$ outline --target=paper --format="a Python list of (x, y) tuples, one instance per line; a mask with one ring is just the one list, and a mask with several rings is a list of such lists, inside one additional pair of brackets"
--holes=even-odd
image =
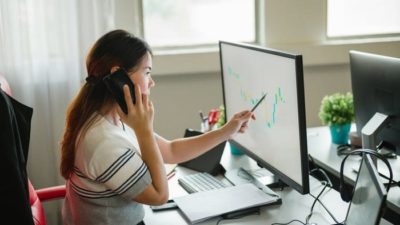
[(248, 183), (237, 186), (227, 187), (225, 188), (195, 193), (180, 197), (174, 199), (180, 209), (189, 221), (193, 224), (198, 223), (213, 217), (240, 210), (274, 203), (280, 200), (276, 197), (267, 195), (252, 184)]

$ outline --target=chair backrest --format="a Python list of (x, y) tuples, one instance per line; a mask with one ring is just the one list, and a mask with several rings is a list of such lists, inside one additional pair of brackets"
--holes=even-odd
[[(40, 199), (37, 194), (29, 179), (28, 178), (29, 197), (29, 201), (31, 208), (33, 219), (35, 225), (46, 225), (46, 220), (44, 210), (42, 205)], [(0, 87), (4, 92), (10, 96), (12, 96), (12, 92), (8, 82), (7, 81), (4, 76), (0, 75)]]
[(6, 79), (1, 74), (0, 77), (0, 88), (10, 96), (12, 95), (11, 89)]
[(46, 221), (44, 210), (41, 202), (33, 186), (29, 180), (28, 179), (29, 191), (29, 195), (30, 199), (29, 199), (31, 207), (32, 213), (33, 218), (35, 225), (45, 225), (47, 224)]

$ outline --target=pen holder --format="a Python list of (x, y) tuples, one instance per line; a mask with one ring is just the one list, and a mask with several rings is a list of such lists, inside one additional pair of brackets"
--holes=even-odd
[(200, 126), (200, 131), (204, 133), (209, 131), (210, 129), (209, 124), (208, 126), (208, 122), (202, 122)]

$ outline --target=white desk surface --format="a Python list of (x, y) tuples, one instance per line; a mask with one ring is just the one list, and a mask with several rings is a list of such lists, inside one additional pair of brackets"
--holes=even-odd
[[(340, 166), (342, 161), (345, 156), (338, 156), (336, 149), (338, 145), (332, 143), (329, 129), (326, 125), (322, 127), (307, 128), (307, 138), (308, 152), (313, 158), (317, 164), (317, 165), (338, 177), (340, 173)], [(356, 174), (353, 170), (353, 168), (358, 168), (360, 161), (360, 157), (356, 156), (350, 156), (346, 161), (344, 171), (345, 181), (351, 184), (354, 184), (356, 179)], [(400, 187), (392, 187), (389, 191), (387, 200), (389, 208), (398, 214), (400, 214)], [(399, 157), (396, 159), (387, 159), (391, 165), (394, 175), (394, 180), (399, 181), (400, 179), (400, 160)], [(382, 173), (388, 175), (387, 168), (385, 164), (378, 159), (378, 170)], [(352, 129), (354, 130), (354, 125)]]
[[(219, 224), (239, 224), (264, 225), (277, 222), (282, 223), (286, 223), (294, 219), (304, 221), (309, 212), (314, 199), (309, 195), (302, 195), (290, 188), (286, 187), (283, 191), (275, 190), (282, 198), (282, 204), (273, 206), (265, 206), (261, 208), (260, 215), (254, 215), (246, 216), (240, 219), (230, 220), (224, 220)], [(157, 212), (153, 212), (148, 206), (145, 206), (145, 218), (144, 220), (147, 225), (163, 225), (167, 224), (182, 225), (188, 223), (180, 213), (178, 209)], [(345, 218), (348, 204), (342, 201), (338, 192), (332, 189), (327, 191), (322, 195), (321, 200), (330, 210), (340, 222)], [(221, 164), (228, 170), (241, 167), (245, 169), (254, 169), (258, 167), (254, 161), (246, 156), (236, 156), (230, 155), (228, 144), (222, 157)], [(178, 167), (176, 175), (169, 181), (170, 198), (188, 194), (179, 185), (177, 181), (179, 177), (192, 173), (189, 169)], [(334, 223), (329, 214), (325, 212), (322, 206), (316, 202), (313, 215), (310, 221), (321, 225)], [(323, 187), (318, 181), (310, 177), (310, 192), (316, 196)], [(205, 225), (215, 225), (219, 218), (215, 218), (198, 224)], [(381, 224), (390, 224), (385, 221), (381, 221)], [(224, 182), (228, 182), (222, 176), (221, 178)]]

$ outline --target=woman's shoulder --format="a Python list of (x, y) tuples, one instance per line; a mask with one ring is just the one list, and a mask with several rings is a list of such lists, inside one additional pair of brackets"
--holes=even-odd
[(123, 129), (123, 128), (115, 126), (103, 118), (101, 118), (89, 128), (79, 144), (79, 149), (84, 152), (91, 153), (102, 151), (108, 151), (111, 149), (117, 149), (122, 148), (124, 149), (132, 147), (132, 137), (128, 135)]
[(95, 162), (101, 162), (107, 164), (106, 162), (111, 162), (121, 157), (130, 152), (136, 152), (137, 151), (132, 139), (122, 128), (109, 124), (109, 122), (104, 119), (100, 119), (88, 129), (86, 133), (82, 138), (78, 145), (76, 158), (75, 165), (83, 171), (90, 172), (85, 170), (89, 168)]

